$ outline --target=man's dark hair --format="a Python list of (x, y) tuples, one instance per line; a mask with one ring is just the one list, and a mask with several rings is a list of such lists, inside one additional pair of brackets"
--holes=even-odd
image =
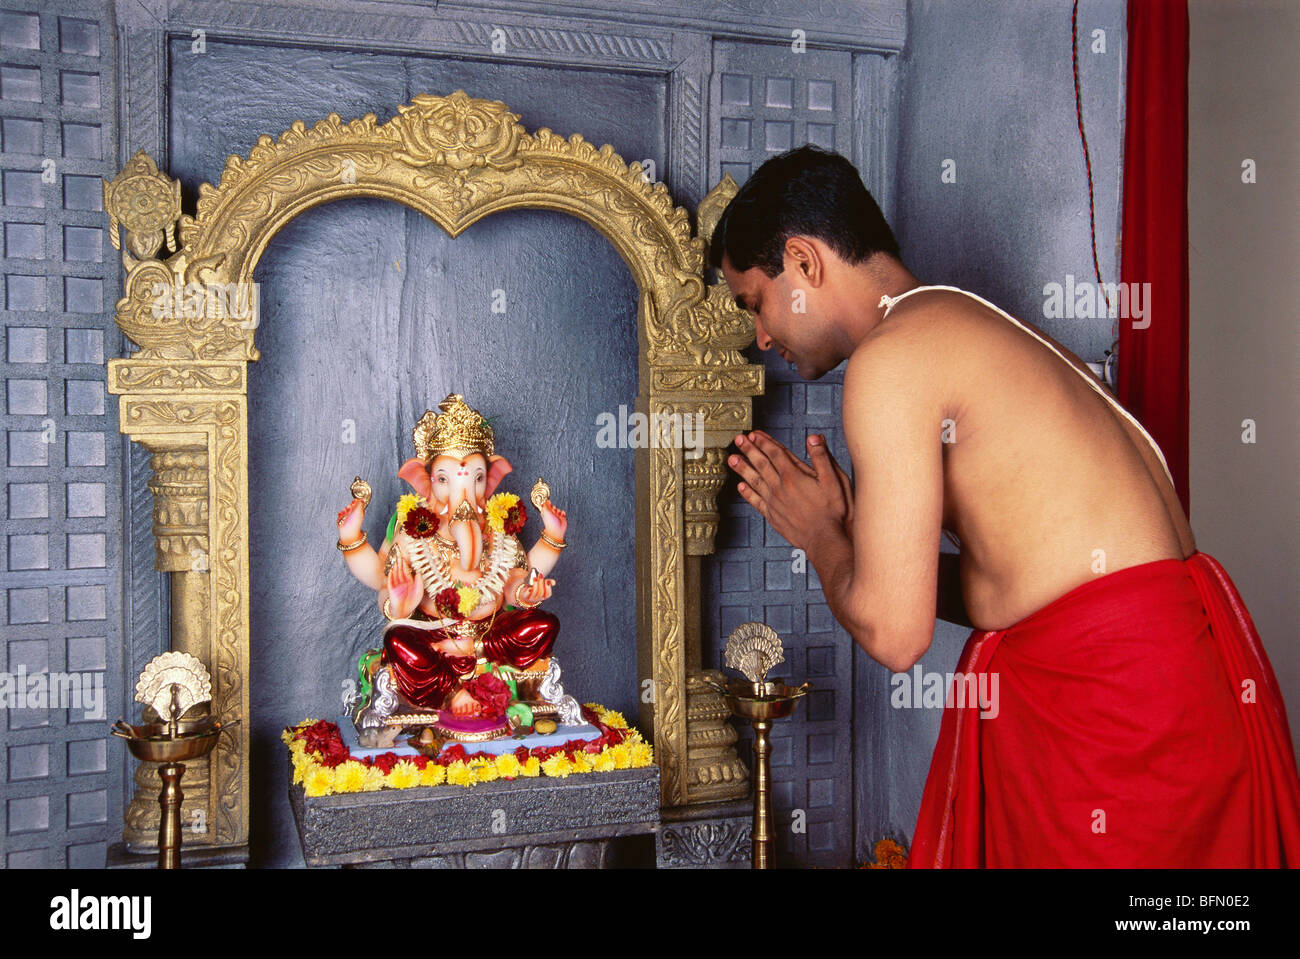
[(714, 231), (710, 251), (711, 265), (720, 268), (724, 253), (738, 273), (757, 266), (769, 277), (777, 277), (784, 268), (784, 245), (789, 236), (802, 235), (820, 239), (845, 260), (857, 264), (878, 251), (899, 257), (898, 243), (879, 208), (850, 161), (843, 156), (807, 144), (767, 160), (746, 181), (724, 211)]

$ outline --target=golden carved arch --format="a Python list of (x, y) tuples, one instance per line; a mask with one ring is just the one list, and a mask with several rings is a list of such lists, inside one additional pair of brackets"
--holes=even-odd
[[(180, 187), (140, 151), (104, 189), (112, 241), (121, 248), (127, 274), (115, 321), (140, 350), (109, 363), (109, 391), (120, 396), (120, 429), (153, 452), (158, 569), (173, 572), (173, 645), (200, 656), (213, 674), (214, 712), (249, 716), (247, 362), (257, 360), (257, 320), (207, 308), (159, 309), (159, 290), (177, 290), (176, 304), (213, 302), (203, 295), (211, 289), (250, 289), (255, 265), (275, 234), (298, 213), (331, 200), (364, 196), (392, 200), (424, 213), (454, 237), (490, 213), (517, 208), (551, 209), (580, 217), (609, 238), (639, 286), (639, 406), (644, 413), (703, 415), (705, 452), (694, 461), (668, 446), (637, 451), (638, 645), (641, 677), (654, 683), (639, 720), (654, 737), (665, 806), (744, 796), (748, 784), (721, 707), (700, 680), (698, 557), (713, 551), (717, 493), (725, 479), (724, 447), (751, 422), (751, 397), (763, 390), (763, 370), (738, 352), (755, 338), (752, 316), (737, 309), (723, 284), (708, 284), (704, 274), (704, 242), (736, 185), (727, 177), (699, 207), (700, 234), (661, 183), (652, 184), (608, 145), (597, 148), (576, 134), (566, 139), (544, 128), (530, 134), (504, 104), (456, 92), (448, 96), (419, 95), (382, 125), (373, 114), (344, 123), (335, 113), (310, 128), (298, 121), (276, 139), (263, 135), (247, 157), (230, 156), (218, 187), (201, 184), (194, 217), (182, 213)], [(187, 780), (186, 792), (215, 825), (208, 838), (218, 846), (247, 843), (249, 726), (244, 723), (236, 737), (217, 748), (208, 771)], [(147, 845), (150, 831), (128, 815), (128, 840)]]

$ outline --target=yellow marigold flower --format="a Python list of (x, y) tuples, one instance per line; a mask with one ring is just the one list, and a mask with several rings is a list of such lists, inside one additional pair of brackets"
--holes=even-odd
[(653, 754), (650, 746), (644, 742), (632, 743), (629, 748), (630, 756), (630, 767), (635, 768), (651, 765), (653, 761)]
[(334, 787), (337, 792), (343, 793), (362, 792), (366, 780), (367, 768), (360, 762), (353, 760), (349, 760), (335, 767), (334, 780)]
[(304, 779), (306, 772), (311, 765), (306, 762), (300, 762), (295, 759), (293, 766), (293, 784), (301, 783)]
[(573, 765), (564, 754), (560, 753), (553, 756), (541, 763), (541, 767), (548, 777), (565, 778), (573, 771)]
[(443, 784), (446, 780), (446, 768), (430, 761), (420, 773), (420, 785), (425, 786), (435, 786)]
[(505, 519), (510, 509), (519, 502), (519, 498), (516, 494), (503, 492), (496, 494), (488, 500), (486, 508), (490, 527), (499, 534), (504, 532)]
[(469, 587), (457, 587), (459, 595), (459, 599), (458, 612), (462, 615), (467, 615), (479, 605), (481, 594), (479, 590)]
[(395, 764), (388, 777), (388, 785), (394, 788), (408, 788), (420, 785), (420, 771), (411, 761), (403, 760)]
[(399, 498), (396, 511), (397, 515), (397, 524), (399, 527), (404, 523), (409, 511), (420, 504), (420, 498), (414, 494), (406, 494)]
[(521, 768), (521, 775), (525, 777), (539, 777), (541, 770), (541, 763), (536, 757), (530, 756), (523, 764)]
[(520, 775), (521, 764), (515, 755), (510, 753), (506, 753), (497, 757), (495, 764), (496, 770), (501, 777), (508, 778), (514, 778)]
[(626, 720), (619, 712), (611, 710), (603, 710), (599, 717), (603, 723), (614, 728), (624, 729), (628, 728)]
[(500, 778), (501, 774), (499, 769), (495, 762), (490, 761), (477, 766), (475, 770), (478, 782), (489, 782), (494, 781)]
[(584, 751), (577, 751), (571, 761), (574, 773), (583, 773), (590, 772), (593, 767), (592, 756)]
[(630, 744), (623, 743), (606, 749), (605, 753), (611, 756), (614, 762), (614, 768), (619, 769), (626, 769), (630, 768), (632, 764), (631, 759)]
[(330, 795), (333, 791), (333, 784), (334, 780), (333, 771), (325, 767), (318, 766), (305, 777), (304, 788), (306, 797), (316, 797)]
[(607, 749), (593, 757), (593, 767), (596, 772), (607, 772), (616, 769), (616, 762), (614, 757), (611, 753), (611, 749)]
[(475, 780), (474, 774), (470, 767), (463, 762), (458, 760), (446, 766), (446, 783), (465, 786), (471, 785)]
[(372, 766), (365, 769), (365, 778), (363, 782), (361, 791), (366, 792), (378, 791), (388, 784), (387, 778), (384, 774), (381, 769)]

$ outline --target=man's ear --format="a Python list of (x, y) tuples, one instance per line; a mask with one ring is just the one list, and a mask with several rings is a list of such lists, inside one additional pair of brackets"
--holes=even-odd
[(809, 238), (797, 235), (787, 238), (784, 249), (787, 270), (792, 270), (800, 277), (801, 281), (812, 287), (820, 286), (825, 276), (825, 262), (820, 246)]

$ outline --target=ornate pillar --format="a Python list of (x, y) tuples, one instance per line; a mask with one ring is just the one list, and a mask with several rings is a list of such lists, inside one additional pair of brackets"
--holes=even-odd
[[(703, 427), (702, 447), (696, 457), (682, 454), (682, 494), (685, 541), (686, 644), (685, 777), (675, 805), (736, 799), (748, 795), (748, 774), (735, 749), (738, 734), (728, 720), (729, 713), (720, 696), (705, 685), (699, 633), (701, 623), (699, 558), (713, 552), (718, 524), (717, 496), (726, 479), (725, 450), (737, 433), (749, 427), (751, 418), (748, 396), (763, 392), (763, 367), (746, 364), (728, 365), (712, 368), (666, 368), (655, 371), (654, 385), (659, 388), (653, 408), (684, 416), (698, 416)], [(725, 285), (714, 285), (700, 307), (713, 313), (710, 323), (718, 346), (743, 345), (753, 332), (735, 331), (729, 338), (725, 330), (728, 294)], [(718, 399), (740, 395), (745, 399)]]
[(725, 449), (712, 447), (697, 458), (684, 460), (685, 512), (687, 555), (688, 633), (687, 700), (687, 795), (691, 803), (741, 798), (748, 793), (748, 773), (735, 748), (738, 737), (724, 701), (703, 679), (707, 676), (724, 681), (719, 671), (703, 669), (700, 632), (702, 620), (700, 573), (701, 556), (713, 552), (719, 516), (716, 510), (717, 496), (725, 481)]
[[(120, 429), (152, 453), (156, 568), (171, 575), (171, 648), (191, 653), (203, 662), (213, 678), (212, 712), (224, 720), (249, 716), (248, 673), (247, 442), (246, 363), (132, 358), (109, 361), (109, 391), (120, 396)], [(182, 819), (186, 845), (243, 846), (249, 835), (247, 758), (250, 726), (246, 721), (222, 738), (207, 759), (187, 765)], [(133, 851), (156, 848), (158, 819), (156, 772), (143, 763), (135, 774), (136, 794), (125, 812), (124, 840)]]
[[(212, 660), (209, 638), (210, 622), (208, 556), (208, 458), (205, 437), (179, 434), (163, 442), (155, 437), (139, 440), (152, 453), (151, 464), (154, 474), (148, 485), (154, 497), (154, 532), (157, 570), (170, 573), (171, 609), (171, 649), (190, 653), (210, 667)], [(131, 852), (157, 849), (160, 810), (157, 799), (158, 781), (156, 764), (140, 762), (134, 774), (135, 793), (126, 810), (123, 839)], [(210, 798), (211, 755), (187, 762), (182, 817), (186, 845), (212, 842)]]

